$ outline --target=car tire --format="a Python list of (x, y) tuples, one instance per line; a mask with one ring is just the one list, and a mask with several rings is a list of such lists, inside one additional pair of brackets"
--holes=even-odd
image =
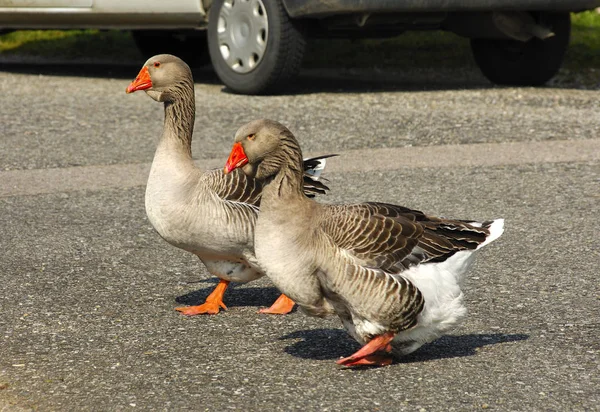
[(569, 13), (540, 13), (536, 16), (538, 22), (550, 28), (555, 35), (545, 40), (534, 38), (526, 42), (506, 39), (471, 39), (471, 46), (475, 61), (484, 75), (493, 83), (501, 85), (526, 86), (539, 86), (544, 84), (552, 78), (559, 70), (569, 43), (571, 25)]
[(305, 37), (300, 24), (291, 20), (285, 10), (281, 0), (214, 0), (210, 8), (207, 32), (209, 53), (215, 72), (228, 89), (236, 93), (247, 94), (265, 94), (279, 91), (298, 73), (301, 66), (306, 44)]
[(131, 32), (135, 42), (143, 57), (148, 58), (158, 54), (172, 54), (182, 59), (190, 66), (195, 67), (205, 65), (210, 62), (208, 54), (206, 39), (206, 32), (199, 30), (187, 33), (167, 30), (137, 30)]

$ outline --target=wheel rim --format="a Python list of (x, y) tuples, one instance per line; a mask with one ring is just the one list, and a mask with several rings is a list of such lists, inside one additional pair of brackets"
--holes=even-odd
[(225, 0), (219, 14), (217, 29), (219, 48), (222, 58), (231, 69), (238, 73), (248, 73), (255, 69), (264, 56), (268, 39), (268, 22), (266, 10), (261, 0)]

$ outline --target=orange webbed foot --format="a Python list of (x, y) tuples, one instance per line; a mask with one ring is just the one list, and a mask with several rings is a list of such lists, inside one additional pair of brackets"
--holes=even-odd
[(387, 332), (374, 338), (352, 355), (348, 357), (340, 359), (336, 363), (343, 366), (364, 366), (368, 365), (373, 366), (386, 366), (392, 363), (392, 359), (391, 355), (383, 355), (376, 353), (382, 351), (387, 353), (391, 352), (391, 342), (395, 336), (395, 333), (391, 332)]
[(227, 309), (223, 302), (208, 302), (208, 301), (203, 304), (195, 306), (189, 306), (176, 308), (174, 309), (186, 316), (192, 316), (200, 314), (219, 314), (220, 308)]
[(282, 294), (269, 308), (261, 309), (257, 312), (263, 314), (287, 314), (291, 312), (295, 304), (295, 302), (284, 294)]
[(227, 308), (223, 302), (222, 299), (229, 282), (225, 280), (220, 280), (220, 282), (207, 298), (204, 304), (194, 306), (180, 307), (175, 309), (186, 316), (192, 316), (200, 314), (218, 314), (221, 308), (227, 310)]

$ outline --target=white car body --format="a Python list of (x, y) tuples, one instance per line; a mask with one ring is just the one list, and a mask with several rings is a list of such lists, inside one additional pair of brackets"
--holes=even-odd
[(35, 28), (44, 29), (57, 28), (64, 29), (68, 28), (131, 29), (188, 29), (202, 27), (206, 25), (206, 12), (202, 0), (51, 0), (0, 0), (0, 28), (18, 29), (23, 28), (31, 29)]

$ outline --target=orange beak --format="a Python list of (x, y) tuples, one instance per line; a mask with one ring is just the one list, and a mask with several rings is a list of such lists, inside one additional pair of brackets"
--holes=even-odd
[(145, 65), (140, 71), (137, 77), (130, 84), (126, 89), (126, 93), (131, 93), (140, 90), (144, 90), (148, 89), (152, 87), (152, 81), (147, 67)]
[(243, 166), (248, 163), (248, 159), (246, 155), (240, 142), (236, 142), (233, 146), (232, 150), (226, 164), (224, 168), (224, 173), (227, 174), (235, 169)]

